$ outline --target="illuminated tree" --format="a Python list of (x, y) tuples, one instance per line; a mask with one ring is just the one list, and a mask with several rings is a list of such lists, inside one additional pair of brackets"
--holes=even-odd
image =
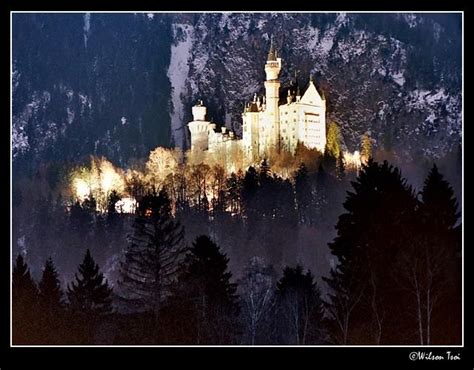
[(214, 213), (219, 212), (224, 212), (226, 208), (226, 202), (225, 185), (226, 177), (225, 170), (222, 166), (216, 165), (212, 169), (212, 209)]
[(307, 147), (302, 143), (298, 141), (295, 153), (295, 163), (297, 166), (302, 163), (304, 163), (310, 173), (316, 172), (319, 165), (322, 159), (323, 154), (315, 148), (311, 149)]
[(128, 170), (125, 176), (125, 192), (138, 201), (146, 194), (147, 190), (145, 184), (144, 175), (137, 170)]
[(164, 181), (168, 175), (175, 172), (178, 165), (180, 161), (181, 153), (176, 149), (169, 149), (161, 147), (157, 147), (157, 148), (150, 152), (149, 158), (146, 164), (147, 178), (150, 184), (158, 190), (163, 186)]
[(191, 195), (198, 210), (208, 210), (205, 206), (207, 201), (208, 204), (207, 193), (208, 185), (210, 181), (211, 168), (207, 164), (202, 163), (195, 165), (191, 166), (189, 176), (189, 190), (191, 191)]
[(335, 122), (331, 121), (328, 126), (327, 135), (327, 140), (326, 144), (325, 155), (326, 153), (337, 159), (339, 157), (341, 149), (340, 147), (341, 139), (341, 134), (339, 126)]
[(362, 163), (367, 163), (368, 159), (372, 157), (372, 140), (367, 132), (366, 134), (362, 135), (361, 144), (361, 154), (360, 154)]
[(108, 204), (108, 198), (110, 193), (115, 190), (120, 195), (125, 189), (125, 182), (123, 174), (121, 170), (114, 167), (113, 164), (104, 158), (99, 158), (91, 156), (90, 163), (90, 167), (80, 167), (72, 171), (70, 175), (72, 188), (75, 199), (83, 203), (87, 199), (95, 198), (97, 210), (101, 212), (106, 212)]

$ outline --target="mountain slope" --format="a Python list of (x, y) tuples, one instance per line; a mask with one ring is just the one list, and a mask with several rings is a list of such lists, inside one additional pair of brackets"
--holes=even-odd
[(424, 157), (436, 158), (457, 147), (461, 136), (461, 15), (399, 14), (141, 14), (13, 14), (13, 153), (15, 169), (23, 171), (35, 168), (39, 162), (57, 160), (80, 161), (90, 154), (103, 155), (124, 166), (133, 159), (146, 157), (151, 149), (159, 145), (188, 146), (189, 136), (184, 126), (191, 117), (191, 106), (200, 98), (209, 106), (209, 116), (217, 122), (225, 124), (240, 133), (240, 115), (244, 103), (256, 93), (263, 93), (264, 66), (271, 33), (283, 59), (282, 86), (288, 85), (296, 77), (300, 86), (304, 89), (311, 74), (328, 100), (328, 118), (340, 124), (347, 149), (357, 150), (362, 133), (369, 132), (378, 147), (394, 151), (398, 156), (409, 160)]

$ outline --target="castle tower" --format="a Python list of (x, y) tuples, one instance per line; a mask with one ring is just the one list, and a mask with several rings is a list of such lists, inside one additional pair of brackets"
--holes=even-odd
[(187, 124), (191, 134), (191, 151), (200, 150), (207, 150), (209, 145), (209, 141), (208, 134), (210, 127), (210, 122), (206, 121), (205, 117), (207, 112), (207, 108), (203, 104), (202, 100), (199, 100), (196, 105), (192, 107), (193, 120)]
[(265, 67), (266, 79), (265, 83), (266, 97), (266, 111), (265, 138), (266, 136), (265, 145), (268, 149), (269, 145), (279, 151), (280, 147), (280, 129), (279, 104), (279, 96), (280, 82), (278, 79), (281, 68), (281, 58), (277, 58), (277, 54), (273, 44), (273, 36), (272, 38), (269, 53)]

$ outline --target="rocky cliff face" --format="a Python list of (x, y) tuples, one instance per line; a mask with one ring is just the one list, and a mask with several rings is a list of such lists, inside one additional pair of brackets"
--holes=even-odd
[(141, 14), (94, 14), (14, 14), (13, 19), (13, 155), (16, 169), (34, 168), (40, 161), (63, 160), (82, 160), (90, 154), (103, 155), (124, 166), (135, 158), (146, 157), (150, 149), (160, 145), (188, 146), (189, 136), (184, 126), (191, 117), (191, 107), (199, 98), (208, 105), (210, 118), (240, 133), (240, 116), (244, 103), (256, 93), (263, 93), (264, 65), (272, 33), (283, 62), (282, 85), (288, 85), (295, 78), (304, 90), (311, 74), (328, 101), (328, 118), (341, 125), (345, 146), (350, 150), (358, 149), (361, 135), (368, 131), (378, 147), (393, 151), (401, 158), (440, 157), (458, 145), (461, 139), (461, 15), (397, 14)]

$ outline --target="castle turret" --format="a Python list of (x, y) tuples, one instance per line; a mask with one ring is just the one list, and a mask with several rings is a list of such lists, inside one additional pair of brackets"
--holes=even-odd
[(196, 105), (192, 107), (193, 120), (196, 121), (205, 121), (205, 117), (207, 112), (207, 108), (203, 105), (203, 101), (201, 100), (199, 100)]
[(279, 104), (279, 94), (280, 82), (278, 78), (281, 68), (281, 58), (276, 57), (278, 56), (273, 44), (273, 36), (272, 38), (269, 53), (265, 67), (266, 79), (265, 83), (266, 97), (266, 105), (267, 127), (266, 131), (269, 136), (265, 135), (267, 143), (274, 147), (278, 152), (280, 145), (280, 124), (278, 102)]
[(199, 100), (197, 104), (192, 107), (193, 120), (187, 124), (191, 134), (191, 150), (207, 150), (209, 145), (208, 133), (211, 127), (211, 123), (205, 119), (207, 111), (207, 108), (203, 104), (202, 100)]

